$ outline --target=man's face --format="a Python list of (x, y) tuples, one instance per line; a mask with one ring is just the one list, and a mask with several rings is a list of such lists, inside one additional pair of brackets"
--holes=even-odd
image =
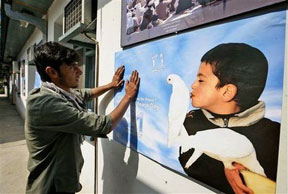
[(79, 64), (77, 63), (70, 64), (68, 65), (64, 63), (64, 64), (60, 66), (60, 69), (59, 82), (62, 87), (69, 88), (77, 88), (79, 84), (79, 80), (81, 74), (82, 76), (82, 71), (79, 67)]
[(191, 84), (192, 91), (191, 93), (192, 105), (197, 108), (202, 108), (208, 110), (212, 112), (217, 112), (218, 110), (217, 109), (221, 108), (222, 101), (221, 94), (221, 89), (217, 89), (216, 86), (219, 80), (214, 74), (213, 74), (211, 65), (206, 63), (201, 63), (198, 72), (196, 80)]

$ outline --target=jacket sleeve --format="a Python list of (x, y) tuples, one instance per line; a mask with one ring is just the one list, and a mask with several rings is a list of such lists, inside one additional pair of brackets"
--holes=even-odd
[(72, 106), (69, 102), (64, 99), (53, 96), (46, 96), (44, 101), (42, 101), (38, 116), (34, 117), (33, 121), (31, 121), (31, 125), (35, 128), (38, 128), (43, 130), (47, 130), (71, 133), (93, 136), (100, 134), (108, 134), (112, 129), (112, 120), (110, 115), (98, 115), (92, 112), (86, 112), (80, 111)]

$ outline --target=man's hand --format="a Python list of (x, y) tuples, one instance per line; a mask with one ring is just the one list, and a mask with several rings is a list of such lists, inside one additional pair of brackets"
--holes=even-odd
[(126, 84), (125, 89), (126, 94), (125, 95), (130, 99), (132, 99), (137, 93), (140, 81), (140, 78), (138, 72), (135, 70), (131, 73), (130, 80), (127, 80)]
[(253, 190), (252, 190), (245, 185), (243, 183), (240, 176), (240, 170), (246, 169), (245, 167), (240, 164), (236, 163), (232, 165), (236, 168), (231, 170), (226, 168), (224, 169), (225, 171), (225, 175), (229, 183), (233, 190), (236, 194), (244, 194), (249, 193), (247, 194), (252, 194), (254, 193)]
[(123, 79), (122, 79), (125, 68), (126, 67), (122, 66), (118, 68), (115, 73), (112, 80), (109, 84), (103, 85), (92, 89), (92, 96), (95, 98), (103, 94), (107, 91), (111, 89), (114, 89), (119, 87), (123, 85), (124, 81)]
[(111, 88), (114, 89), (119, 87), (123, 85), (124, 81), (122, 78), (123, 78), (123, 75), (125, 68), (123, 64), (121, 67), (117, 68), (117, 69), (112, 79), (111, 84)]
[(118, 105), (110, 114), (110, 117), (111, 115), (113, 126), (112, 124), (112, 129), (114, 129), (123, 116), (127, 109), (130, 103), (136, 95), (137, 94), (140, 81), (140, 78), (137, 71), (135, 70), (131, 73), (130, 80), (127, 80), (125, 88), (125, 95), (122, 99)]

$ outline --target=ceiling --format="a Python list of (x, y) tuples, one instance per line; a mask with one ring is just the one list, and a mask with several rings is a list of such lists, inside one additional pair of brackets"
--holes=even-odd
[(7, 3), (11, 5), (11, 10), (14, 12), (24, 13), (36, 17), (41, 18), (46, 15), (49, 8), (53, 1), (54, 0), (1, 0), (1, 36), (0, 59), (0, 81), (4, 78), (5, 75), (9, 75), (9, 71), (12, 66), (12, 61), (15, 60), (18, 54), (21, 50), (27, 40), (35, 29), (34, 25), (30, 24), (26, 27), (20, 26), (20, 21), (9, 18), (5, 13), (4, 4)]

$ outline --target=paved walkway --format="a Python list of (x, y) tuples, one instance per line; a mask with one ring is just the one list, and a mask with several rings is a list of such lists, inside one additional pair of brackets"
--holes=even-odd
[(24, 122), (16, 110), (16, 106), (11, 104), (9, 100), (6, 96), (0, 95), (0, 194), (21, 194), (25, 193), (26, 180), (28, 175), (27, 166), (28, 152), (26, 147), (26, 143), (24, 137)]

